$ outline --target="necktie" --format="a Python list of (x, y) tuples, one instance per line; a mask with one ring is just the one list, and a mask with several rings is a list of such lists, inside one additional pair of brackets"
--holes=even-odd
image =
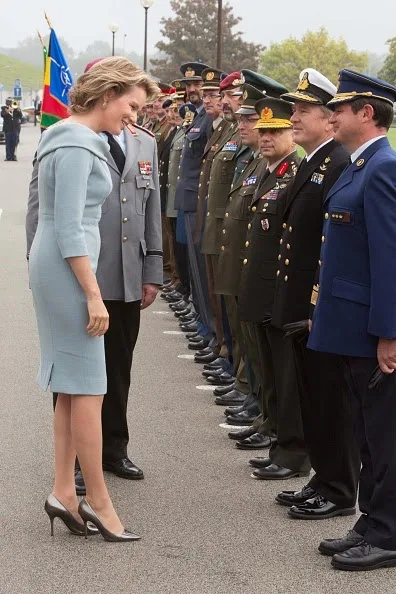
[(112, 135), (105, 131), (107, 137), (110, 148), (110, 152), (115, 162), (120, 173), (122, 173), (125, 165), (125, 155), (120, 145), (117, 141)]

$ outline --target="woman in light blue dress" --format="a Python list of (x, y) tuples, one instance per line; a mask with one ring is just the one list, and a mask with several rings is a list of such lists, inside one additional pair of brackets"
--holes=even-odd
[[(95, 275), (100, 248), (99, 223), (102, 205), (112, 188), (107, 162), (110, 146), (98, 134), (103, 131), (118, 135), (131, 122), (156, 87), (148, 76), (125, 58), (107, 58), (98, 62), (86, 73), (79, 78), (70, 93), (70, 118), (51, 127), (43, 135), (38, 149), (39, 171), (39, 215), (37, 231), (30, 252), (29, 273), (40, 340), (40, 366), (38, 381), (41, 389), (59, 393), (54, 418), (55, 460), (55, 487), (44, 505), (53, 526), (54, 517), (60, 517), (73, 534), (86, 535), (100, 532), (107, 541), (133, 541), (140, 537), (125, 530), (114, 509), (104, 481), (102, 463), (101, 406), (107, 387), (103, 336), (108, 327), (108, 314), (103, 302)], [(74, 480), (74, 465), (77, 453), (86, 484), (86, 498), (78, 505)]]

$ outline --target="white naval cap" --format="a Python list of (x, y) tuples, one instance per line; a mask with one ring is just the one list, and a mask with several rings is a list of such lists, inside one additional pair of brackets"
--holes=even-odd
[(299, 101), (307, 102), (313, 104), (325, 105), (335, 96), (337, 91), (336, 87), (332, 82), (319, 72), (312, 68), (305, 68), (300, 74), (298, 87), (295, 92), (290, 92), (282, 95), (282, 99), (284, 99), (292, 102)]

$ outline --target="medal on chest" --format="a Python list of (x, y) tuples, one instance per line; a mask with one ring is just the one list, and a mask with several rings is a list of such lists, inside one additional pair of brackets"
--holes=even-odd
[(224, 146), (222, 150), (222, 151), (235, 152), (238, 150), (238, 145), (239, 145), (238, 141), (228, 141)]
[(268, 231), (270, 228), (270, 224), (268, 219), (262, 219), (261, 222), (261, 224), (263, 231)]
[(152, 165), (151, 161), (140, 161), (138, 162), (139, 170), (141, 175), (152, 175), (153, 172)]
[(248, 177), (243, 183), (243, 187), (247, 187), (253, 185), (255, 185), (257, 181), (257, 176), (250, 176), (252, 177)]

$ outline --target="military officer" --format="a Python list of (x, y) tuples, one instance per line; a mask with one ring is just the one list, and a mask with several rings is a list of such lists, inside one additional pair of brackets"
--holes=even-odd
[[(292, 356), (293, 340), (285, 339), (285, 332), (283, 328), (286, 324), (308, 319), (310, 295), (315, 276), (322, 235), (322, 205), (325, 196), (348, 162), (348, 153), (333, 139), (334, 131), (329, 119), (331, 114), (325, 105), (334, 95), (336, 90), (333, 84), (316, 70), (308, 68), (301, 73), (297, 90), (282, 96), (293, 103), (293, 133), (295, 141), (305, 149), (306, 156), (302, 162), (287, 197), (280, 248), (275, 298), (271, 324), (268, 328), (268, 332), (273, 341), (279, 340), (285, 352)], [(353, 512), (356, 483), (354, 467), (356, 456), (351, 445), (350, 419), (345, 414), (341, 419), (333, 403), (346, 397), (342, 386), (334, 387), (330, 372), (325, 383), (332, 387), (325, 392), (326, 385), (314, 391), (308, 389), (301, 379), (300, 366), (298, 371), (292, 368), (287, 376), (281, 364), (277, 372), (283, 381), (277, 390), (287, 412), (284, 424), (285, 430), (292, 431), (295, 452), (300, 451), (300, 460), (306, 460), (307, 452), (316, 474), (302, 490), (281, 492), (276, 500), (283, 505), (299, 504), (299, 508), (292, 507), (289, 514), (298, 518), (324, 518)], [(323, 451), (320, 433), (339, 436), (333, 448)], [(321, 377), (327, 366), (323, 360), (316, 370), (312, 367), (309, 377)], [(259, 469), (264, 476), (282, 474), (287, 471), (268, 468)], [(297, 455), (294, 463), (300, 464)]]
[(182, 125), (186, 109), (190, 112), (189, 108), (186, 105), (181, 113), (179, 112), (178, 99), (175, 93), (174, 98), (173, 108), (175, 116), (176, 131), (171, 141), (169, 159), (166, 199), (166, 215), (168, 219), (172, 235), (172, 242), (176, 268), (180, 283), (177, 289), (187, 302), (190, 291), (190, 280), (188, 268), (188, 261), (186, 245), (178, 241), (176, 233), (178, 212), (175, 208), (175, 194), (177, 182), (180, 175), (181, 158), (185, 140), (185, 127)]
[[(292, 136), (292, 106), (285, 100), (269, 98), (260, 99), (256, 104), (255, 108), (260, 117), (256, 125), (260, 135), (260, 152), (267, 160), (267, 168), (260, 180), (251, 205), (255, 210), (251, 222), (247, 225), (246, 256), (243, 263), (238, 301), (238, 312), (240, 319), (246, 326), (250, 339), (246, 340), (247, 354), (253, 366), (254, 372), (259, 381), (261, 389), (261, 411), (264, 421), (254, 434), (237, 443), (237, 447), (244, 449), (257, 449), (271, 445), (271, 436), (276, 436), (278, 432), (278, 404), (276, 396), (273, 360), (279, 354), (271, 349), (263, 322), (271, 313), (274, 298), (279, 247), (287, 190), (292, 183), (300, 161)], [(294, 364), (292, 359), (288, 364)]]
[[(105, 335), (105, 348), (108, 391), (104, 398), (102, 413), (103, 443), (103, 468), (123, 478), (130, 479), (143, 479), (143, 472), (128, 457), (127, 449), (129, 438), (127, 418), (127, 408), (133, 352), (139, 332), (140, 311), (153, 303), (162, 280), (162, 248), (157, 149), (154, 136), (146, 130), (131, 124), (118, 138), (103, 132), (102, 137), (110, 143), (110, 154), (108, 165), (114, 187), (102, 207), (102, 215), (100, 223), (101, 248), (96, 275), (103, 299), (110, 318), (109, 330)], [(26, 220), (26, 233), (28, 254), (37, 228), (39, 199), (38, 190), (38, 162), (35, 162), (29, 192), (28, 210)], [(83, 494), (85, 488), (80, 473), (76, 478), (79, 494)], [(159, 91), (157, 87), (148, 76), (147, 83), (153, 95)], [(88, 63), (86, 70), (92, 66)]]
[[(257, 75), (256, 83), (260, 88), (253, 87), (245, 82), (242, 88), (242, 104), (236, 112), (238, 119), (238, 126), (243, 150), (237, 152), (237, 160), (248, 160), (243, 172), (234, 182), (231, 186), (226, 205), (222, 202), (218, 204), (219, 212), (225, 212), (221, 228), (216, 227), (217, 235), (215, 241), (219, 248), (219, 256), (215, 281), (215, 292), (223, 296), (226, 307), (233, 341), (232, 349), (237, 380), (235, 387), (238, 396), (251, 393), (255, 390), (253, 378), (245, 370), (246, 359), (243, 347), (243, 340), (242, 331), (236, 309), (236, 299), (239, 289), (239, 284), (246, 239), (247, 222), (251, 215), (248, 209), (261, 172), (265, 165), (259, 150), (259, 138), (258, 131), (254, 129), (259, 117), (253, 107), (257, 100), (263, 97), (267, 82), (266, 78)], [(253, 413), (246, 411), (240, 412), (238, 417), (227, 417), (228, 422), (237, 425), (246, 424), (248, 414), (254, 420), (259, 411), (254, 409)], [(247, 151), (249, 157), (244, 156)]]
[[(203, 325), (202, 332), (207, 344), (211, 338), (213, 331), (213, 322), (208, 302), (207, 293), (202, 286), (206, 284), (206, 271), (204, 258), (200, 251), (200, 247), (194, 244), (194, 238), (196, 226), (199, 184), (200, 175), (205, 147), (213, 131), (213, 117), (206, 113), (203, 103), (202, 87), (203, 83), (202, 72), (210, 67), (201, 63), (185, 63), (181, 68), (189, 101), (196, 107), (196, 115), (186, 132), (186, 141), (183, 150), (179, 180), (176, 188), (175, 207), (183, 212), (187, 242), (192, 289), (192, 297), (195, 309)], [(199, 348), (207, 345), (197, 342), (196, 346)]]
[[(322, 553), (333, 555), (332, 564), (336, 569), (362, 571), (396, 565), (396, 518), (395, 503), (396, 481), (396, 447), (395, 428), (396, 406), (396, 375), (395, 277), (396, 221), (396, 154), (385, 137), (393, 120), (393, 106), (396, 99), (396, 87), (384, 81), (347, 69), (340, 72), (338, 94), (327, 104), (334, 112), (330, 120), (334, 127), (336, 140), (343, 143), (351, 153), (351, 162), (325, 197), (319, 292), (308, 347), (322, 353), (329, 353), (342, 358), (338, 369), (350, 386), (353, 419), (362, 462), (359, 484), (360, 517), (347, 537), (335, 540), (324, 540), (319, 547)], [(383, 379), (375, 389), (370, 390), (369, 381), (379, 364)], [(338, 419), (344, 415), (342, 407), (336, 407)]]

